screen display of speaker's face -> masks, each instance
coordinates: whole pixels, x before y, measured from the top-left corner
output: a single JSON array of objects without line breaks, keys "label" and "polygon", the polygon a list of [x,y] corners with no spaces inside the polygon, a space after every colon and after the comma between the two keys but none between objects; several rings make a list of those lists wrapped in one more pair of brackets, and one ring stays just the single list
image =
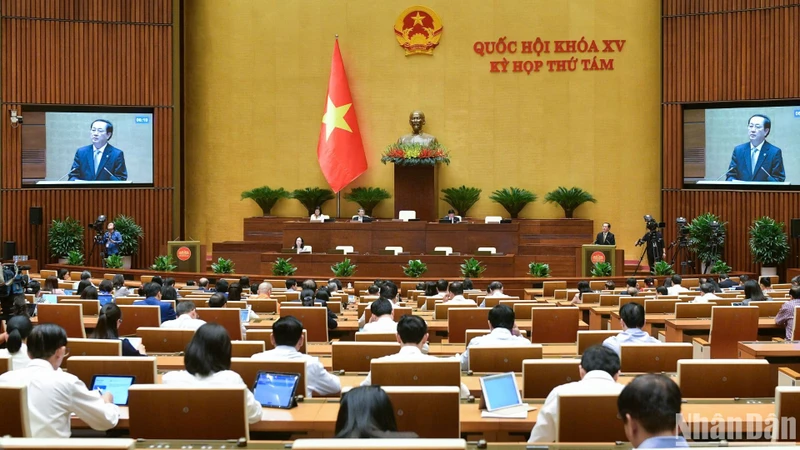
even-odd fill
[{"label": "screen display of speaker's face", "polygon": [[800,106],[748,106],[732,108],[688,109],[684,111],[684,183],[686,187],[703,187],[733,189],[745,188],[800,189],[800,155],[797,150],[800,143]]},{"label": "screen display of speaker's face", "polygon": [[22,137],[22,171],[23,185],[29,186],[68,185],[78,186],[83,185],[104,184],[125,186],[135,184],[153,184],[153,113],[62,112],[25,112]]}]

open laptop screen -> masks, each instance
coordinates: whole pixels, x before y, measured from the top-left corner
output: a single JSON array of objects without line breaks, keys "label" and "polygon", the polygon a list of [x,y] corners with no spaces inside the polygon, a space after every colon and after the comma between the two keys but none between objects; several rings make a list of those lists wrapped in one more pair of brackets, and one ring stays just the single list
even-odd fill
[{"label": "open laptop screen", "polygon": [[291,408],[299,380],[299,374],[293,373],[265,372],[258,372],[253,390],[255,399],[260,402],[263,407],[286,408]]},{"label": "open laptop screen", "polygon": [[522,405],[522,400],[516,382],[515,376],[513,372],[483,377],[480,380],[487,411],[492,411],[504,408]]},{"label": "open laptop screen", "polygon": [[135,376],[109,375],[94,375],[92,383],[92,390],[98,390],[102,392],[110,392],[113,396],[114,404],[121,406],[127,405],[129,388],[135,381]]}]

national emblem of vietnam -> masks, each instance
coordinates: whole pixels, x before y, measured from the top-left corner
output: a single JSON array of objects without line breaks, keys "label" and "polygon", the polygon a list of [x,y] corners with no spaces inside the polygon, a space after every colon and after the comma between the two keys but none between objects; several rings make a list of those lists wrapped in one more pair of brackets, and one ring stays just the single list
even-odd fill
[{"label": "national emblem of vietnam", "polygon": [[396,38],[405,51],[406,56],[414,54],[425,54],[432,55],[434,48],[438,45],[443,29],[439,16],[431,9],[421,6],[413,6],[402,12],[397,19],[394,28]]}]

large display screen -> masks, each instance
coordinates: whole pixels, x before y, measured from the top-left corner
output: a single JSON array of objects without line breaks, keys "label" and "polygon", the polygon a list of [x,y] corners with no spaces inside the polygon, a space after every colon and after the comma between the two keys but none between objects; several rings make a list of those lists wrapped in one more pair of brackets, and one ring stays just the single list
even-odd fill
[{"label": "large display screen", "polygon": [[800,106],[748,106],[738,107],[690,108],[684,109],[684,185],[688,188],[757,189],[800,189]]},{"label": "large display screen", "polygon": [[28,187],[57,186],[82,186],[102,184],[112,186],[149,185],[153,184],[153,112],[120,112],[98,111],[85,112],[33,111],[25,110],[22,138],[22,171],[23,185]]}]

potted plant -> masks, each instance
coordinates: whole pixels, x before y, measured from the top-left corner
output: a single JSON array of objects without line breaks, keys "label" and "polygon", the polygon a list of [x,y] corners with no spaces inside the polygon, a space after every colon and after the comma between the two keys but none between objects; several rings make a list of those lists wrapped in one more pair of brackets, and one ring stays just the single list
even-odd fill
[{"label": "potted plant", "polygon": [[447,149],[437,141],[424,144],[410,144],[395,142],[386,147],[382,154],[381,161],[384,165],[389,162],[402,166],[414,166],[435,165],[441,163],[449,165],[450,161]]},{"label": "potted plant", "polygon": [[659,261],[654,264],[653,271],[654,275],[671,275],[675,273],[671,265],[665,261]]},{"label": "potted plant", "polygon": [[115,228],[122,236],[122,243],[119,247],[119,254],[123,260],[123,268],[130,269],[131,265],[132,256],[138,252],[140,240],[144,237],[144,233],[142,227],[136,223],[134,218],[124,215],[118,215],[113,221]]},{"label": "potted plant", "polygon": [[85,259],[83,253],[79,251],[70,251],[67,256],[66,261],[66,265],[81,266],[85,265]]},{"label": "potted plant", "polygon": [[542,278],[551,277],[550,273],[551,271],[549,265],[544,263],[531,262],[529,265],[529,274],[537,278]]},{"label": "potted plant", "polygon": [[518,218],[521,211],[530,203],[534,202],[537,198],[537,195],[525,189],[512,187],[494,191],[489,199],[501,205],[509,214],[511,218]]},{"label": "potted plant", "polygon": [[282,258],[278,257],[272,266],[272,274],[276,276],[290,276],[294,274],[298,269],[297,267],[290,263],[291,258]]},{"label": "potted plant", "polygon": [[419,259],[415,260],[408,260],[408,266],[401,266],[405,275],[409,277],[420,278],[428,270],[427,265],[423,262]]},{"label": "potted plant", "polygon": [[65,263],[69,253],[73,251],[81,251],[83,248],[83,243],[84,227],[76,220],[70,217],[63,220],[54,219],[48,231],[48,239],[51,255],[58,258],[61,264]]},{"label": "potted plant", "polygon": [[464,261],[460,266],[461,273],[464,278],[479,278],[486,269],[486,267],[478,260],[471,258]]},{"label": "potted plant", "polygon": [[268,186],[262,186],[241,193],[241,200],[250,199],[257,203],[262,210],[263,216],[269,216],[272,209],[279,200],[291,198],[291,194],[282,188],[273,189]]},{"label": "potted plant", "polygon": [[710,271],[711,274],[727,274],[732,271],[732,267],[725,262],[721,260],[717,260],[711,268]]},{"label": "potted plant", "polygon": [[315,187],[307,187],[309,188],[295,190],[291,193],[291,197],[299,201],[307,210],[309,217],[313,214],[316,207],[321,206],[326,202],[335,198],[332,190]]},{"label": "potted plant", "polygon": [[442,189],[441,191],[445,196],[441,199],[449,204],[461,218],[466,217],[469,209],[479,200],[482,190],[478,188],[463,186],[459,187]]},{"label": "potted plant", "polygon": [[590,272],[592,277],[608,277],[612,275],[612,267],[611,263],[607,262],[596,262]]},{"label": "potted plant", "polygon": [[105,267],[111,269],[122,269],[124,264],[123,257],[118,254],[113,254],[115,255],[110,255],[104,259]]},{"label": "potted plant", "polygon": [[349,193],[345,194],[345,199],[358,204],[364,211],[367,216],[372,216],[374,208],[382,201],[391,198],[391,194],[385,189],[377,187],[357,187],[352,189]]},{"label": "potted plant", "polygon": [[356,271],[357,265],[353,264],[349,258],[344,258],[344,260],[331,266],[331,269],[335,277],[349,277],[353,275]]},{"label": "potted plant", "polygon": [[562,207],[565,214],[565,218],[572,218],[575,210],[584,203],[588,202],[597,203],[597,200],[589,193],[577,187],[573,187],[569,189],[562,187],[558,187],[557,189],[546,194],[545,198],[545,202],[550,203],[555,203]]},{"label": "potted plant", "polygon": [[150,268],[154,270],[160,272],[173,272],[177,268],[171,255],[160,255],[155,258],[154,263]]},{"label": "potted plant", "polygon": [[705,268],[721,258],[725,242],[726,222],[722,222],[719,217],[709,212],[696,217],[687,225],[689,236],[689,248],[696,256],[701,263],[701,272],[706,273]]},{"label": "potted plant", "polygon": [[212,271],[217,274],[230,274],[235,273],[234,267],[235,265],[231,259],[226,259],[219,257],[216,263],[212,263]]},{"label": "potted plant", "polygon": [[777,274],[777,266],[783,262],[788,254],[790,249],[787,236],[784,230],[784,223],[765,216],[755,220],[749,230],[750,238],[749,243],[751,252],[756,262],[762,264],[761,273],[762,276],[773,276]]}]

